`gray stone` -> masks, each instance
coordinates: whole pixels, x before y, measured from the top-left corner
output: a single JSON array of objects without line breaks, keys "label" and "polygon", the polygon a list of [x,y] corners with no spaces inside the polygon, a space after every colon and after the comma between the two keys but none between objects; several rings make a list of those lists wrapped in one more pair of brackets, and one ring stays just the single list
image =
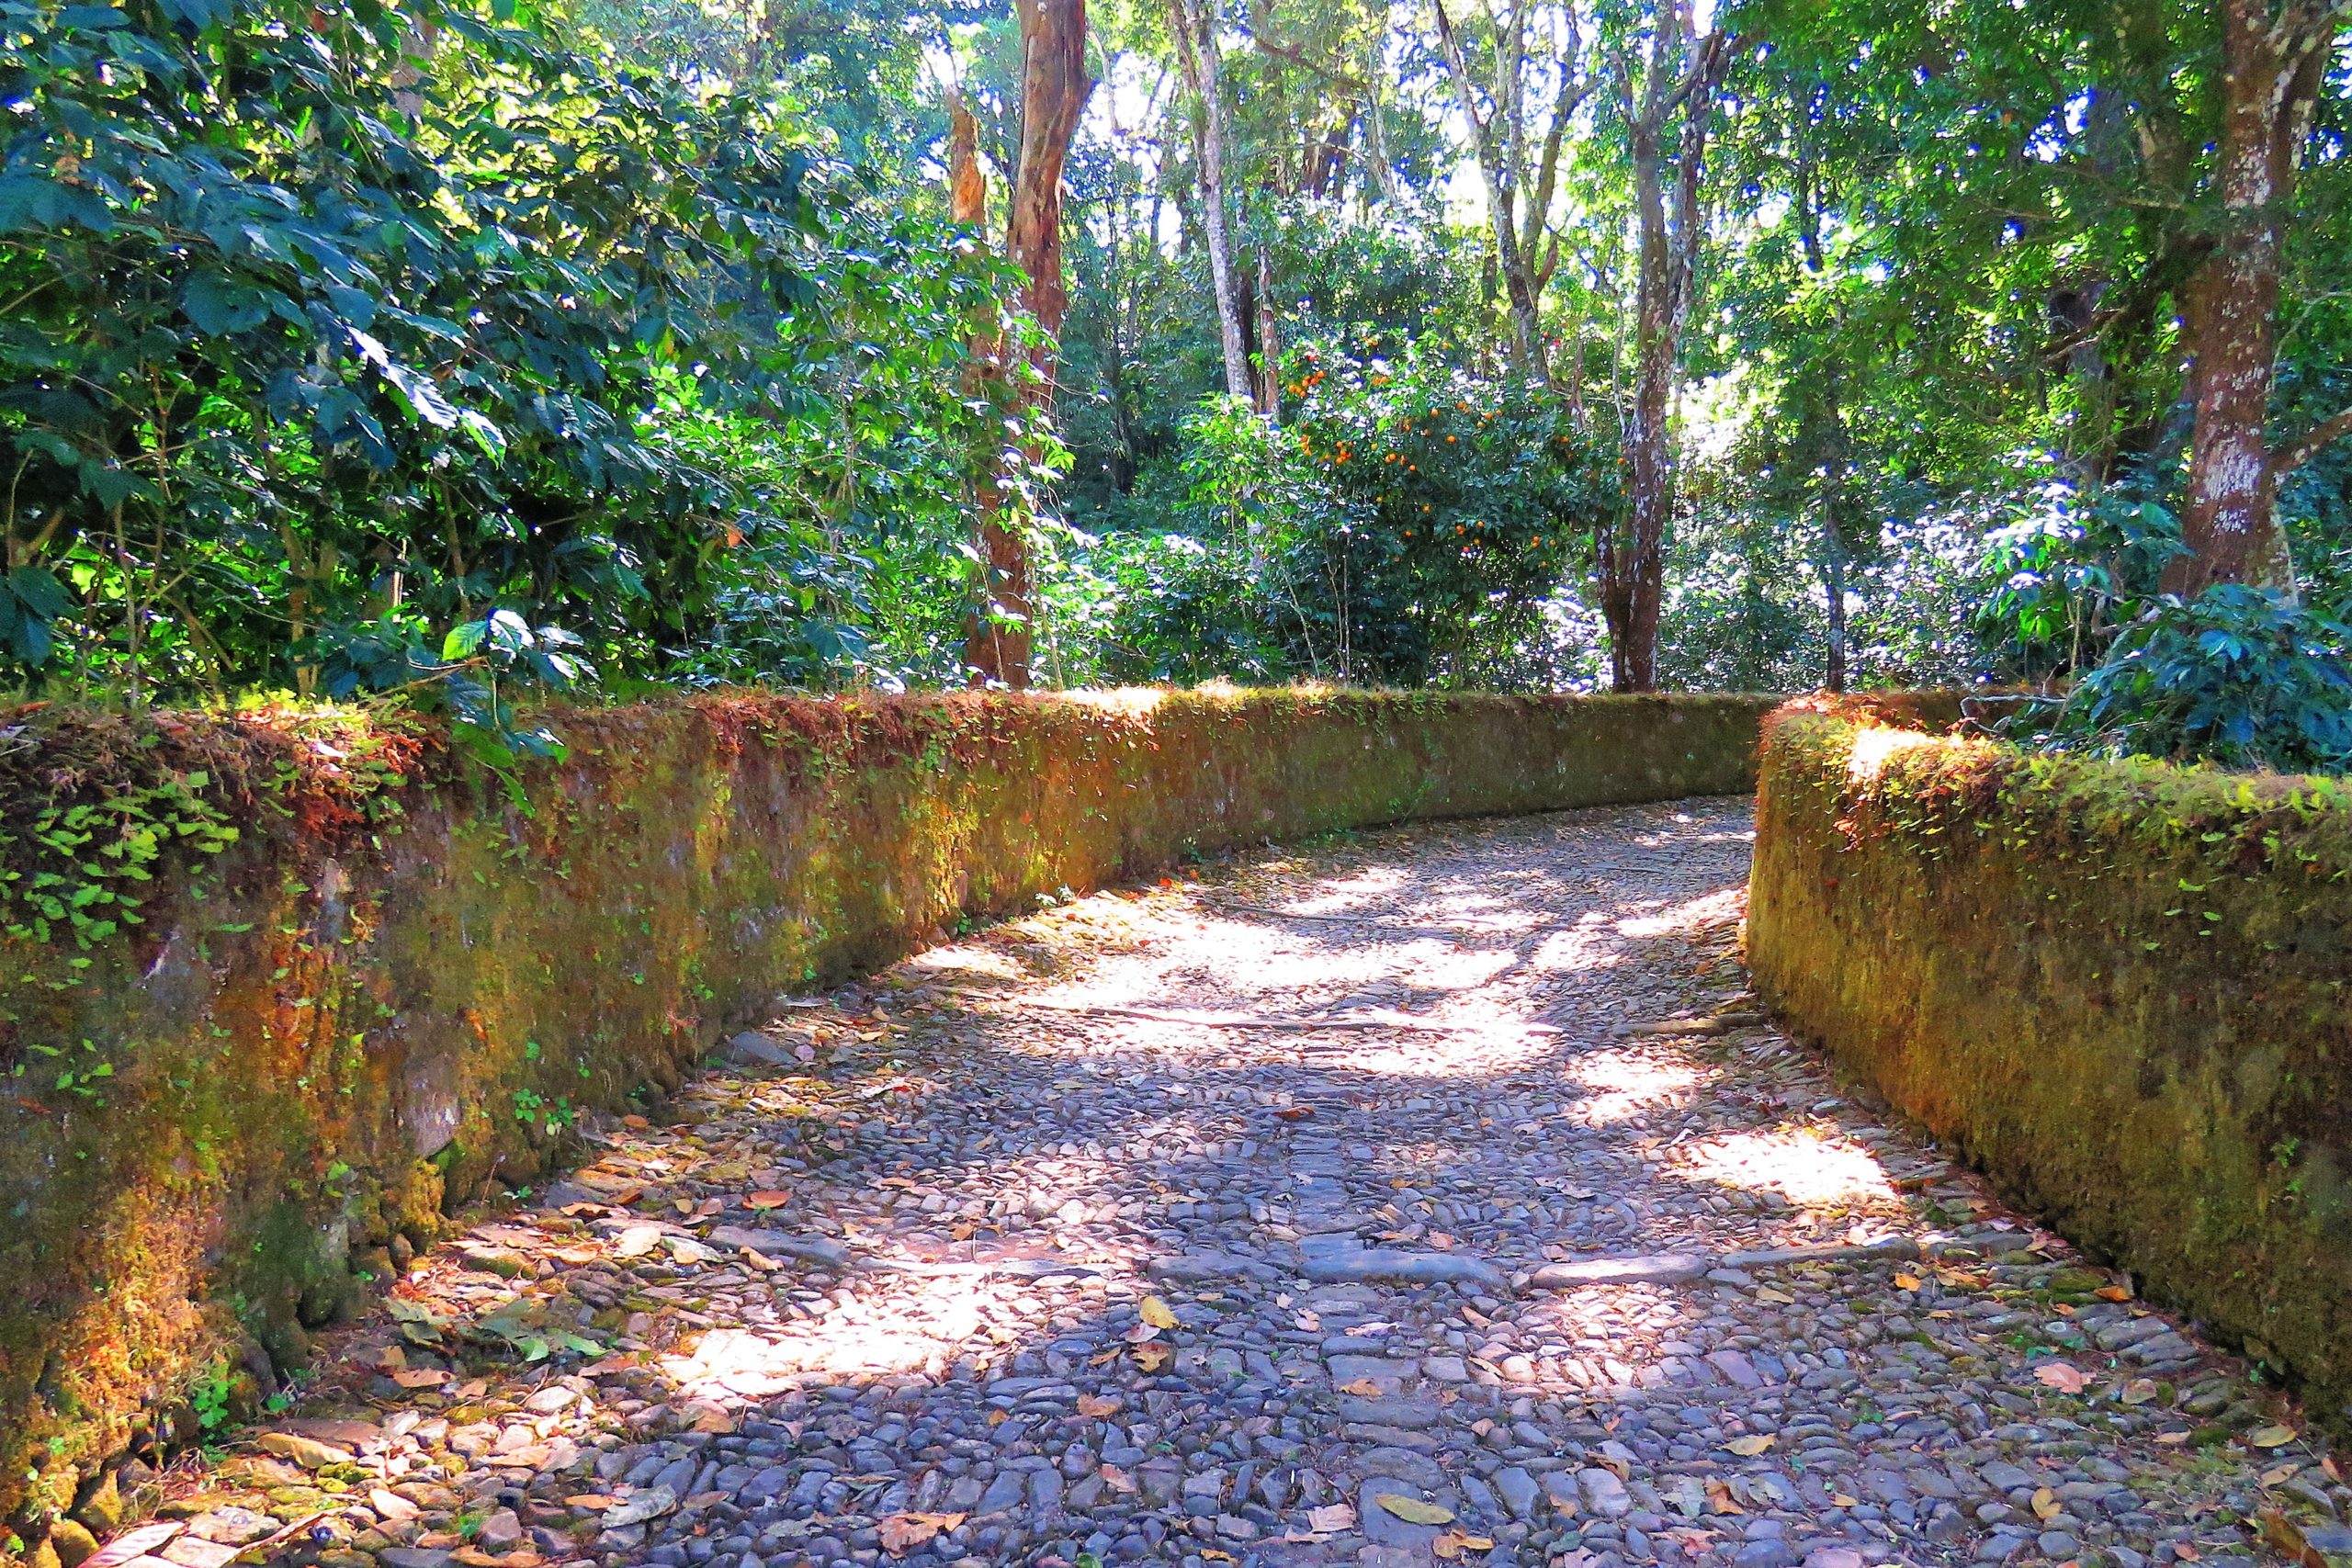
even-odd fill
[{"label": "gray stone", "polygon": [[1533,1289],[1566,1290],[1604,1285],[1681,1285],[1702,1280],[1711,1265],[1703,1257],[1683,1254],[1667,1254],[1548,1264],[1533,1271],[1529,1281]]},{"label": "gray stone", "polygon": [[1309,1254],[1303,1258],[1300,1271],[1309,1280],[1318,1281],[1383,1280],[1403,1283],[1473,1282],[1498,1293],[1508,1291],[1508,1281],[1497,1269],[1478,1258],[1462,1254],[1432,1252],[1422,1253],[1383,1248],[1344,1249]]}]

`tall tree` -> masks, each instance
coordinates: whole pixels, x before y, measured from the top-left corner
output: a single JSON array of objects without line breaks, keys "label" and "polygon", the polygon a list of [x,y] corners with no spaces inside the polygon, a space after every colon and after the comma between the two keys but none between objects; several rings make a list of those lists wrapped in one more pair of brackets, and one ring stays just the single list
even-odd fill
[{"label": "tall tree", "polygon": [[2267,435],[2276,364],[2286,219],[2300,160],[2348,0],[2222,0],[2222,114],[2215,184],[2221,209],[2219,239],[2188,290],[2186,313],[2191,334],[2190,399],[2195,415],[2182,533],[2189,552],[2172,564],[2165,586],[2190,596],[2212,583],[2267,580],[2291,588],[2291,571],[2282,570],[2273,510],[2279,474],[2352,428],[2352,411],[2335,416],[2293,450],[2275,452]]},{"label": "tall tree", "polygon": [[1216,0],[1169,0],[1170,23],[1183,78],[1193,101],[1192,118],[1202,222],[1208,251],[1227,393],[1235,398],[1257,402],[1248,355],[1227,201],[1227,154],[1231,130],[1222,85],[1222,53],[1217,33]]},{"label": "tall tree", "polygon": [[1597,554],[1602,613],[1610,634],[1612,683],[1619,692],[1656,689],[1657,629],[1663,596],[1665,544],[1674,506],[1675,467],[1669,422],[1682,337],[1696,289],[1698,254],[1704,232],[1702,180],[1714,99],[1730,59],[1730,38],[1719,31],[1701,35],[1693,28],[1690,0],[1662,0],[1651,22],[1645,60],[1628,49],[1616,51],[1616,80],[1630,147],[1638,237],[1633,395],[1625,415],[1623,443],[1628,494],[1625,516],[1602,528]]},{"label": "tall tree", "polygon": [[1542,0],[1510,0],[1498,16],[1481,7],[1485,25],[1476,38],[1465,38],[1441,0],[1433,0],[1436,34],[1458,107],[1470,130],[1473,154],[1485,195],[1498,271],[1509,305],[1510,358],[1515,366],[1549,386],[1550,370],[1541,320],[1541,299],[1558,260],[1557,236],[1546,237],[1569,123],[1600,81],[1585,67],[1586,31],[1575,4],[1559,5]]},{"label": "tall tree", "polygon": [[[1022,49],[1021,132],[1007,220],[1006,254],[1023,274],[1022,305],[1042,331],[1025,353],[1027,374],[1019,378],[1014,394],[1033,414],[1050,409],[1058,351],[1054,339],[1063,322],[1069,301],[1062,264],[1061,182],[1069,147],[1092,82],[1086,70],[1086,0],[1016,0]],[[975,680],[1020,691],[1030,685],[1034,648],[1033,570],[1023,517],[1007,515],[998,486],[999,503],[984,513],[979,528],[983,570],[982,602],[967,634],[967,660]]]}]

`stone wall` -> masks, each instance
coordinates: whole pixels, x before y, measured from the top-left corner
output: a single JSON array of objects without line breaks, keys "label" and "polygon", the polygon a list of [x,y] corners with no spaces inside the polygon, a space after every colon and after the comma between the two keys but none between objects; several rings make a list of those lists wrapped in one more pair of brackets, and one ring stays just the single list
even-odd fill
[{"label": "stone wall", "polygon": [[1909,727],[1907,716],[1802,702],[1767,721],[1747,939],[1757,985],[1794,1030],[1818,1038],[1840,1063],[2097,1257],[2133,1271],[2144,1293],[2200,1317],[2273,1372],[2299,1381],[2315,1414],[2352,1426],[2352,795],[2337,779],[2244,775],[2020,751],[1979,739]]},{"label": "stone wall", "polygon": [[106,1466],[128,1452],[153,1459],[200,1435],[201,1415],[302,1361],[308,1332],[348,1314],[459,1205],[524,1183],[562,1161],[574,1119],[658,1100],[736,1023],[763,1018],[777,994],[893,960],[961,917],[1012,911],[1198,852],[1360,825],[1746,791],[1766,699],[1447,696],[1306,692],[817,700],[738,695],[556,715],[570,755],[509,780],[462,765],[418,728],[354,712],[249,710],[232,717],[19,708],[0,722],[0,1072],[10,1075],[0,1106],[0,1517],[33,1541],[58,1513],[103,1506]]}]

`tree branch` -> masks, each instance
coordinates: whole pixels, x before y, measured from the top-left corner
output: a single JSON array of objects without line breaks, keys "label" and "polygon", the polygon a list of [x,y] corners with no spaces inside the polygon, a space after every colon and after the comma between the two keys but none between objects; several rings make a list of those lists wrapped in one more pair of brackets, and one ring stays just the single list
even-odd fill
[{"label": "tree branch", "polygon": [[2352,432],[2352,409],[2346,409],[2321,422],[2294,445],[2274,459],[2273,469],[2275,475],[2281,475],[2293,471],[2310,461],[2326,447]]}]

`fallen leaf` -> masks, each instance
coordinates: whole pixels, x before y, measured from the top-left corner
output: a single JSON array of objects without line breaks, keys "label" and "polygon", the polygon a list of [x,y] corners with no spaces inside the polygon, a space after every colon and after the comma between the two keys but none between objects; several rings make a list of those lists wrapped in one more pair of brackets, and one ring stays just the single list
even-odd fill
[{"label": "fallen leaf", "polygon": [[1277,1109],[1273,1113],[1276,1118],[1287,1121],[1294,1121],[1310,1118],[1314,1115],[1314,1109],[1310,1106],[1294,1106]]},{"label": "fallen leaf", "polygon": [[747,1193],[744,1200],[747,1206],[758,1212],[784,1207],[791,1201],[791,1194],[779,1190],[763,1190]]},{"label": "fallen leaf", "polygon": [[1726,1482],[1719,1479],[1709,1479],[1703,1483],[1704,1505],[1707,1510],[1718,1515],[1744,1515],[1745,1509],[1740,1506]]},{"label": "fallen leaf", "polygon": [[2127,1405],[2134,1405],[2148,1403],[2157,1397],[2158,1389],[2154,1380],[2143,1377],[2131,1380],[2122,1386],[2118,1396],[2120,1402]]},{"label": "fallen leaf", "polygon": [[1756,1300],[1774,1304],[1795,1304],[1795,1298],[1787,1292],[1769,1285],[1758,1288],[1755,1293]]},{"label": "fallen leaf", "polygon": [[2063,1508],[2052,1488],[2045,1486],[2036,1490],[2031,1498],[2031,1507],[2037,1517],[2045,1522],[2056,1517]]},{"label": "fallen leaf", "polygon": [[632,1495],[607,1511],[603,1521],[605,1529],[614,1529],[646,1521],[675,1510],[678,1501],[673,1491],[668,1486],[657,1486],[649,1490]]},{"label": "fallen leaf", "polygon": [[390,1373],[392,1381],[401,1388],[413,1390],[434,1388],[446,1384],[452,1381],[452,1374],[445,1371],[430,1369],[403,1369]]},{"label": "fallen leaf", "polygon": [[1144,1323],[1161,1330],[1174,1329],[1178,1325],[1176,1315],[1165,1302],[1157,1296],[1150,1296],[1143,1299],[1137,1311]]},{"label": "fallen leaf", "polygon": [[1752,1434],[1732,1439],[1722,1445],[1725,1450],[1741,1457],[1754,1457],[1764,1453],[1775,1445],[1776,1438],[1775,1434]]},{"label": "fallen leaf", "polygon": [[2099,1288],[2093,1292],[2098,1298],[2112,1303],[2125,1303],[2133,1299],[2132,1292],[2128,1286],[2120,1284],[2110,1284]]},{"label": "fallen leaf", "polygon": [[1906,1292],[1918,1292],[1922,1287],[1921,1279],[1907,1273],[1898,1272],[1894,1277],[1894,1282],[1898,1288]]},{"label": "fallen leaf", "polygon": [[2275,1486],[2301,1472],[2301,1466],[2293,1461],[2271,1468],[2261,1475],[2261,1483],[2266,1486]]},{"label": "fallen leaf", "polygon": [[2264,1539],[2283,1556],[2305,1568],[2329,1568],[2326,1559],[2308,1542],[2299,1527],[2277,1508],[2265,1508],[2258,1513],[2257,1519]]},{"label": "fallen leaf", "polygon": [[2201,1560],[2201,1553],[2194,1547],[2186,1543],[2175,1543],[2175,1554],[2179,1560],[2194,1562]]},{"label": "fallen leaf", "polygon": [[1355,1528],[1357,1521],[1356,1512],[1351,1505],[1335,1503],[1310,1508],[1307,1515],[1308,1527],[1316,1532],[1329,1534],[1344,1533]]},{"label": "fallen leaf", "polygon": [[1229,1562],[1237,1561],[1231,1554],[1217,1549],[1204,1549],[1199,1554],[1204,1560]]},{"label": "fallen leaf", "polygon": [[2037,1367],[2034,1373],[2036,1381],[2048,1387],[2072,1394],[2081,1393],[2089,1381],[2085,1373],[2069,1362],[2051,1361]]},{"label": "fallen leaf", "polygon": [[1169,1347],[1155,1342],[1138,1345],[1133,1348],[1133,1355],[1139,1367],[1147,1372],[1157,1372],[1168,1364],[1172,1356]]},{"label": "fallen leaf", "polygon": [[1493,1550],[1494,1542],[1490,1538],[1472,1536],[1458,1529],[1447,1529],[1430,1542],[1430,1551],[1441,1561],[1457,1561],[1467,1551],[1486,1551]]},{"label": "fallen leaf", "polygon": [[2191,1434],[2184,1429],[2159,1433],[2154,1436],[2153,1440],[2159,1445],[2175,1446],[2185,1444]]},{"label": "fallen leaf", "polygon": [[763,1274],[775,1272],[783,1267],[781,1263],[752,1248],[744,1247],[740,1254],[741,1260],[755,1272]]},{"label": "fallen leaf", "polygon": [[2248,1434],[2247,1440],[2252,1446],[2266,1450],[2278,1448],[2295,1440],[2298,1435],[2294,1429],[2281,1425],[2272,1425],[2258,1428]]},{"label": "fallen leaf", "polygon": [[1337,1385],[1337,1392],[1363,1398],[1379,1398],[1383,1392],[1382,1385],[1376,1381],[1367,1376]]},{"label": "fallen leaf", "polygon": [[965,1514],[902,1513],[886,1517],[876,1524],[876,1532],[884,1548],[896,1555],[926,1544],[944,1532],[955,1529],[964,1522]]},{"label": "fallen leaf", "polygon": [[1103,1463],[1099,1466],[1097,1472],[1111,1490],[1123,1495],[1134,1494],[1137,1489],[1137,1483],[1122,1469],[1114,1464]]},{"label": "fallen leaf", "polygon": [[1122,1408],[1123,1401],[1116,1396],[1081,1395],[1077,1402],[1077,1409],[1080,1416],[1091,1419],[1098,1419],[1109,1416]]},{"label": "fallen leaf", "polygon": [[2320,1462],[2322,1470],[2332,1482],[2341,1484],[2345,1479],[2332,1454],[2322,1458]]},{"label": "fallen leaf", "polygon": [[599,1512],[608,1509],[615,1505],[616,1499],[611,1496],[600,1494],[582,1494],[566,1496],[560,1500],[567,1506]]},{"label": "fallen leaf", "polygon": [[88,1561],[104,1568],[115,1568],[139,1559],[146,1559],[182,1533],[186,1527],[184,1522],[174,1521],[144,1525],[119,1536]]},{"label": "fallen leaf", "polygon": [[1381,1494],[1374,1496],[1374,1502],[1386,1512],[1407,1522],[1424,1525],[1442,1525],[1452,1523],[1455,1517],[1452,1510],[1441,1505],[1397,1494]]},{"label": "fallen leaf", "polygon": [[1833,1505],[1839,1507],[1851,1507],[1859,1506],[1860,1500],[1842,1492],[1832,1494]]}]

